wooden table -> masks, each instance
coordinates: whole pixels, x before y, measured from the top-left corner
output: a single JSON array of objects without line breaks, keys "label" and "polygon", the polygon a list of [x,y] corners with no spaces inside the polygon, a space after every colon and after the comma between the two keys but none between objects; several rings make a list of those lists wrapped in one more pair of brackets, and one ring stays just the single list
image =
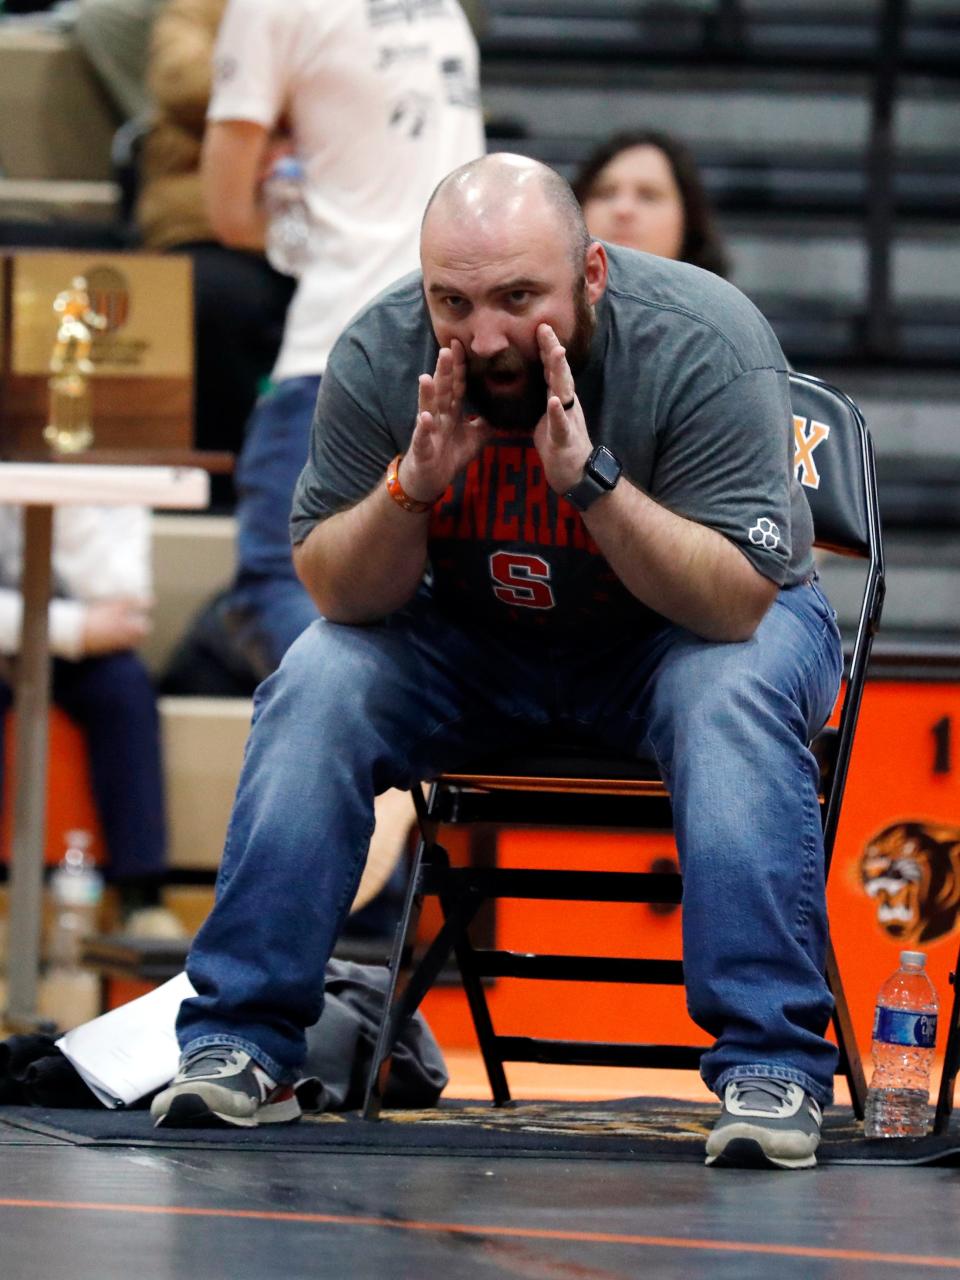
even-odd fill
[{"label": "wooden table", "polygon": [[208,471],[195,467],[28,462],[0,462],[0,502],[25,507],[24,551],[21,586],[24,608],[15,693],[18,727],[14,769],[13,840],[10,870],[10,903],[7,1024],[13,1032],[29,1032],[37,1028],[46,812],[50,678],[48,615],[50,597],[53,512],[60,505],[133,505],[179,509],[204,509],[210,500]]}]

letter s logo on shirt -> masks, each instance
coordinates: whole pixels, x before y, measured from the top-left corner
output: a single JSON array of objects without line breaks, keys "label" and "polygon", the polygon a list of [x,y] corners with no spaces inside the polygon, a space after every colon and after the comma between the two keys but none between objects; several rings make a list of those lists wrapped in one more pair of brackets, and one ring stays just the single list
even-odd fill
[{"label": "letter s logo on shirt", "polygon": [[539,556],[503,551],[491,553],[489,560],[490,570],[494,583],[493,590],[496,597],[505,604],[538,609],[551,609],[556,603],[550,582],[551,570],[549,563]]}]

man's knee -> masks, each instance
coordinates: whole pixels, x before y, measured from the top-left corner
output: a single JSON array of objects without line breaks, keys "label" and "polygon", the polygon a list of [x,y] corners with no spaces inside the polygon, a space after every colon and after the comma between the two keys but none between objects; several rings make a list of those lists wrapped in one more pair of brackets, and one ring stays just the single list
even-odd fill
[{"label": "man's knee", "polygon": [[702,642],[666,665],[655,684],[648,732],[662,766],[675,778],[682,764],[688,777],[692,768],[705,788],[721,791],[757,778],[758,772],[784,765],[786,751],[792,760],[808,738],[806,719],[782,667],[769,669],[762,660],[753,641],[730,645]]},{"label": "man's knee", "polygon": [[278,669],[261,687],[257,697],[290,702],[304,723],[315,723],[315,717],[336,716],[338,723],[345,723],[355,716],[368,714],[384,696],[384,690],[389,686],[392,666],[389,647],[380,642],[380,627],[353,627],[317,619],[308,626],[289,647]]},{"label": "man's knee", "polygon": [[657,671],[653,693],[654,718],[705,731],[712,726],[726,727],[733,713],[764,692],[764,681],[759,671],[753,641],[728,644],[690,637],[681,640]]}]

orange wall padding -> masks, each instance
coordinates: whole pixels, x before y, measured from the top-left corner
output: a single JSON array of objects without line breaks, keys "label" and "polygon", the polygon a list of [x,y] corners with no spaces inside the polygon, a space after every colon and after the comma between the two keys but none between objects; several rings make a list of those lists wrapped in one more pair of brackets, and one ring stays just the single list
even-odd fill
[{"label": "orange wall padding", "polygon": [[[944,682],[876,682],[866,688],[828,890],[831,928],[858,1040],[865,1053],[869,1052],[875,996],[883,979],[897,967],[899,951],[905,947],[927,951],[929,972],[941,999],[940,1054],[945,1049],[946,1019],[953,993],[948,976],[956,967],[960,934],[960,685]],[[539,1034],[552,1037],[704,1043],[705,1038],[686,1017],[681,990],[500,980],[487,989],[496,1031],[508,1034]],[[607,947],[610,955],[680,957],[679,913],[657,917],[648,906],[584,905],[508,901],[498,904],[498,945],[516,949],[578,952]],[[925,823],[940,840],[939,859],[953,858],[954,874],[942,893],[950,923],[941,936],[928,940],[899,938],[878,920],[879,897],[870,898],[861,881],[859,866],[864,847],[885,827],[906,821]],[[648,869],[653,858],[674,852],[668,839],[622,834],[512,830],[499,833],[498,860],[504,866],[593,866],[610,869]],[[451,1048],[474,1047],[475,1039],[462,994],[453,988],[438,988],[428,996],[423,1008],[441,1043]],[[948,772],[936,772],[938,734],[942,744],[945,718],[953,741]],[[956,850],[948,847],[951,828],[956,834]]]},{"label": "orange wall padding", "polygon": [[[74,828],[86,829],[94,835],[93,853],[99,863],[105,860],[104,841],[92,797],[86,748],[81,730],[61,709],[53,707],[50,714],[50,724],[47,817],[45,860],[48,865],[54,865],[62,858],[65,845],[65,833]],[[10,715],[6,731],[3,801],[0,817],[0,859],[9,866],[13,822],[14,760],[16,733],[16,712]]]}]

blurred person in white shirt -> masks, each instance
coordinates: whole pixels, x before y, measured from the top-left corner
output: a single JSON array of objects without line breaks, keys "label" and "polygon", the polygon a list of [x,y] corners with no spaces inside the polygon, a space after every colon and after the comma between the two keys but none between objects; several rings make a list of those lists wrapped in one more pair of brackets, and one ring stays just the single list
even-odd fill
[{"label": "blurred person in white shirt", "polygon": [[[106,845],[106,876],[118,889],[124,927],[136,932],[170,935],[183,933],[173,916],[159,907],[167,851],[158,709],[151,679],[136,650],[149,633],[152,596],[149,511],[141,507],[63,507],[54,512],[53,595],[48,611],[53,700],[81,727],[87,744],[92,790]],[[4,731],[13,702],[13,680],[22,624],[21,572],[23,548],[23,510],[18,506],[0,505],[0,797],[2,793]]]}]

